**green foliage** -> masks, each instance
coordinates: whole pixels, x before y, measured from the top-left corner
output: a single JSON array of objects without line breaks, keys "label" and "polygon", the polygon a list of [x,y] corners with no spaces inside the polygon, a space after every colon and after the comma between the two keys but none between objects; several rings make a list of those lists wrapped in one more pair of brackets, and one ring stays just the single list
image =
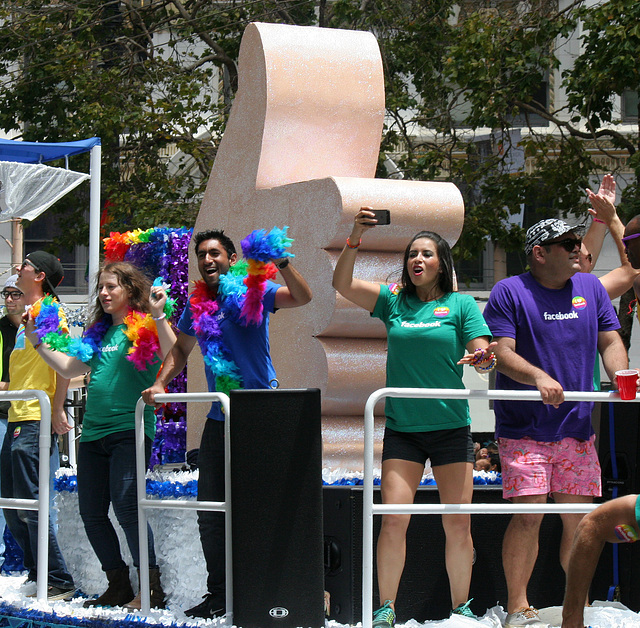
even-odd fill
[{"label": "green foliage", "polygon": [[[0,79],[4,84],[0,96],[0,129],[20,132],[23,140],[56,142],[100,136],[102,145],[102,202],[109,202],[109,230],[145,228],[161,224],[173,226],[193,224],[222,133],[237,80],[236,63],[241,35],[248,22],[256,20],[309,24],[314,20],[313,3],[252,2],[204,3],[193,0],[181,2],[106,2],[98,0],[64,3],[24,0],[0,5]],[[58,244],[68,247],[88,240],[84,185],[58,203],[54,210],[67,217]],[[72,167],[88,172],[87,158],[73,158]]]}]

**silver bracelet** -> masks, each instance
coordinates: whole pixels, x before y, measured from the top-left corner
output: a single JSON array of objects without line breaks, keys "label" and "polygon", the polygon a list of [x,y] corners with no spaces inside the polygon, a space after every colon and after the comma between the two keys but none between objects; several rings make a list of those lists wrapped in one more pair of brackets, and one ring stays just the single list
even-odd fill
[{"label": "silver bracelet", "polygon": [[162,320],[166,318],[166,314],[164,312],[158,317],[151,316],[154,321],[158,321]]}]

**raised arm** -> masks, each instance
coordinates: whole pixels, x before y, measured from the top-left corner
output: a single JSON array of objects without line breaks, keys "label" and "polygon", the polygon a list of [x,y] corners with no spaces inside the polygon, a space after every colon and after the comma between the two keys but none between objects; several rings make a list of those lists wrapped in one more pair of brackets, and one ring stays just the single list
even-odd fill
[{"label": "raised arm", "polygon": [[312,292],[306,281],[298,271],[292,265],[288,258],[278,260],[274,260],[286,284],[277,290],[274,301],[274,308],[293,308],[305,305],[311,301],[312,297]]},{"label": "raised arm", "polygon": [[606,174],[603,178],[597,194],[587,188],[588,199],[592,206],[589,210],[593,220],[584,238],[584,245],[592,256],[592,268],[594,267],[601,251],[607,228],[611,231],[615,239],[615,233],[620,232],[618,228],[622,226],[615,209],[616,191],[616,184],[612,175]]},{"label": "raised arm", "polygon": [[497,370],[506,375],[513,380],[523,384],[534,386],[540,391],[543,403],[558,407],[564,400],[564,393],[562,385],[541,369],[535,366],[516,353],[516,339],[504,336],[495,338],[497,342],[494,352],[497,358]]},{"label": "raised arm", "polygon": [[353,273],[357,254],[364,232],[369,229],[375,227],[374,215],[368,207],[363,207],[355,216],[353,229],[341,254],[334,270],[332,285],[346,299],[370,312],[374,310],[380,291],[380,284],[354,278]]},{"label": "raised arm", "polygon": [[[76,358],[57,351],[51,351],[45,343],[40,343],[39,339],[36,333],[33,319],[29,317],[25,326],[25,331],[27,337],[43,360],[60,375],[68,380],[74,377],[82,375],[90,371],[89,366]],[[68,386],[68,381],[64,392],[66,393]]]},{"label": "raised arm", "polygon": [[152,286],[150,291],[149,302],[151,313],[156,325],[160,347],[159,358],[164,359],[171,349],[176,341],[176,336],[169,322],[164,313],[164,309],[167,299],[166,291],[160,286]]},{"label": "raised arm", "polygon": [[181,333],[177,337],[176,341],[164,360],[163,365],[153,385],[141,392],[145,403],[159,407],[161,404],[155,404],[155,395],[164,393],[167,385],[182,371],[186,364],[189,356],[196,342],[196,337]]}]

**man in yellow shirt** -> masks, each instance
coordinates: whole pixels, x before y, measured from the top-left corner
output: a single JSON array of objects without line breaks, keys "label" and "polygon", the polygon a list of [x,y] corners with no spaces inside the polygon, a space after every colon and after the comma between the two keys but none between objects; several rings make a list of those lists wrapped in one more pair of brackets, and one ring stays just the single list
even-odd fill
[{"label": "man in yellow shirt", "polygon": [[[39,402],[34,401],[13,401],[9,411],[8,426],[0,455],[0,494],[6,498],[37,499],[39,492],[39,453],[40,409]],[[65,399],[69,381],[61,377],[47,365],[30,343],[25,341],[24,325],[19,326],[14,349],[10,357],[9,371],[10,375],[9,390],[45,390],[52,404],[52,431],[56,434],[64,434],[70,430],[63,404]],[[60,261],[52,255],[43,251],[36,251],[27,255],[18,272],[17,288],[24,294],[25,305],[33,305],[47,294],[57,297],[55,289],[63,279],[63,270]],[[5,509],[4,513],[8,527],[24,553],[24,565],[29,571],[27,582],[36,580],[38,526],[38,516],[36,511]],[[50,521],[49,532],[48,597],[50,601],[70,598],[75,590],[73,579],[69,573],[57,542],[54,527]],[[52,453],[57,450],[57,438],[52,438]]]}]

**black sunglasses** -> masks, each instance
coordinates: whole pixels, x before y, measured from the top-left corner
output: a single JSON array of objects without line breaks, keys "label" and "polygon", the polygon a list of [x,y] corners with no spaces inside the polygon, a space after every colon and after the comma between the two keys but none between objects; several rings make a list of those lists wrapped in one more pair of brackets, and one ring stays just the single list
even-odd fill
[{"label": "black sunglasses", "polygon": [[560,241],[546,242],[542,244],[543,246],[556,245],[562,246],[567,252],[572,252],[576,246],[580,247],[582,243],[582,239],[576,238],[567,238]]}]

